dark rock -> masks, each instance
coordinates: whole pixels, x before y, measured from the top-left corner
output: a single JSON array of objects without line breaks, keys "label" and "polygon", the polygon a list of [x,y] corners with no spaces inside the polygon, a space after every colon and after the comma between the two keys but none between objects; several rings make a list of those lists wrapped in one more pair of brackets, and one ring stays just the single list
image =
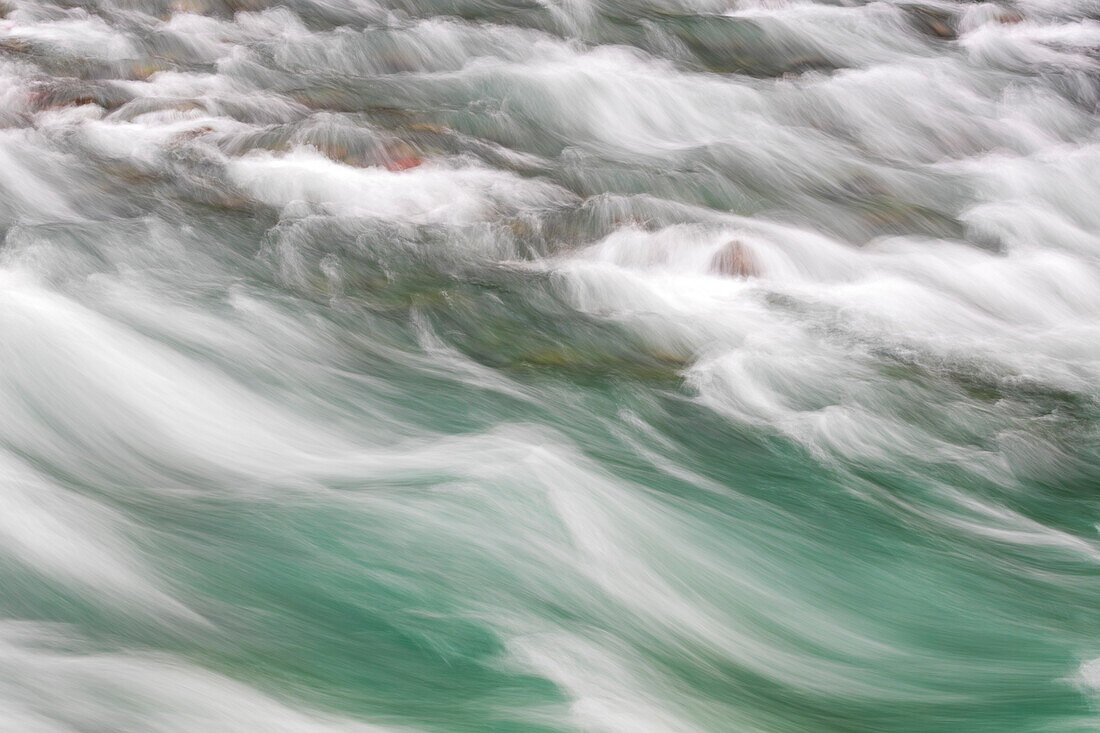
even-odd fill
[{"label": "dark rock", "polygon": [[838,64],[824,55],[822,50],[754,20],[721,16],[681,16],[663,23],[664,30],[683,43],[707,70],[723,73],[736,73],[759,77],[772,77],[815,71],[830,71],[840,68]]},{"label": "dark rock", "polygon": [[117,109],[133,99],[132,95],[116,85],[100,83],[88,83],[72,78],[36,84],[28,95],[28,105],[34,112],[93,104],[108,110]]},{"label": "dark rock", "polygon": [[943,11],[925,6],[908,6],[906,10],[911,23],[915,29],[928,36],[944,40],[955,40],[958,36],[956,19],[951,15]]}]

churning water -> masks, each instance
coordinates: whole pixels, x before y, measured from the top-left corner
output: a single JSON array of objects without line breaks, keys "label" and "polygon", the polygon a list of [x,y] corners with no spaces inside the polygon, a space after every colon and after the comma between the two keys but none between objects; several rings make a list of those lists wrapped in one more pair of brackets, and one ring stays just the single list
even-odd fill
[{"label": "churning water", "polygon": [[1100,5],[1097,1],[783,0],[2,0],[0,45],[0,729],[6,733],[192,731],[866,731],[1067,731],[1100,729]]}]

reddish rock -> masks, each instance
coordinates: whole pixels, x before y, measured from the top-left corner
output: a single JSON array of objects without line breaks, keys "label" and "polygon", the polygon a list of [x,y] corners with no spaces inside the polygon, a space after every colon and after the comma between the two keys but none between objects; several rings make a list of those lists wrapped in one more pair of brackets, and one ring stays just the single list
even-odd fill
[{"label": "reddish rock", "polygon": [[739,240],[732,240],[725,245],[715,254],[710,263],[710,270],[714,273],[731,277],[756,277],[759,273],[757,265],[750,251]]},{"label": "reddish rock", "polygon": [[405,143],[399,143],[389,148],[383,164],[388,170],[395,172],[404,171],[421,165],[423,161],[412,146]]},{"label": "reddish rock", "polygon": [[419,158],[415,156],[403,156],[389,159],[385,162],[385,166],[389,171],[398,172],[403,171],[420,166],[423,161]]}]

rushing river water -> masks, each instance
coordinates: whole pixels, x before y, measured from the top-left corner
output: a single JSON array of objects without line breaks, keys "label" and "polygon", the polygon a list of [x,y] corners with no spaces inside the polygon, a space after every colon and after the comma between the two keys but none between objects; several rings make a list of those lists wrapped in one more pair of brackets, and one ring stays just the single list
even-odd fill
[{"label": "rushing river water", "polygon": [[804,2],[794,0],[2,0],[0,27],[0,724],[3,733],[604,731],[1059,732],[1100,729],[1100,7],[1098,0]]}]

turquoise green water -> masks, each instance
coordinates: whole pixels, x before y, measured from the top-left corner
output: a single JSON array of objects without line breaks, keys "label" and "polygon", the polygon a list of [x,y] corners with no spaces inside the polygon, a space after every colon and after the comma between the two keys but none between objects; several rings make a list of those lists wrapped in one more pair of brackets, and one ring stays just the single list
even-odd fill
[{"label": "turquoise green water", "polygon": [[1100,237],[1094,4],[537,3],[199,2],[8,2],[0,31],[0,731],[1064,731],[1097,729],[1100,688]]}]

